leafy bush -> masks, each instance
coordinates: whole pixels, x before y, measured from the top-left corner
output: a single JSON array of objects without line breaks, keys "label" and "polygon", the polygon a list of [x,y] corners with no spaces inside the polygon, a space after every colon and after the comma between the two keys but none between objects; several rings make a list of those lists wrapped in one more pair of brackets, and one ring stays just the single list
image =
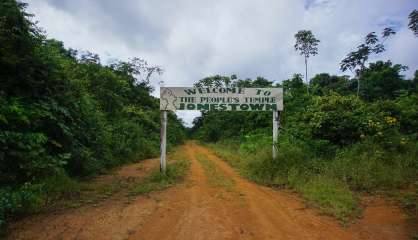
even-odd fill
[{"label": "leafy bush", "polygon": [[310,131],[310,138],[317,139],[326,140],[336,145],[342,146],[351,144],[359,140],[362,132],[362,124],[365,120],[365,113],[364,104],[357,98],[353,96],[343,96],[336,94],[332,94],[328,96],[318,97],[313,97],[313,104],[307,107],[307,111],[304,112],[300,119]]},{"label": "leafy bush", "polygon": [[43,196],[44,206],[53,205],[57,200],[64,199],[70,199],[79,196],[81,188],[80,183],[71,178],[62,170],[60,173],[47,177],[43,179],[41,184],[39,184],[42,195]]},{"label": "leafy bush", "polygon": [[43,200],[41,192],[41,186],[39,185],[24,184],[20,188],[16,190],[12,190],[9,188],[0,188],[0,228],[4,227],[8,218],[11,216],[15,216],[24,213],[35,211],[43,204]]}]

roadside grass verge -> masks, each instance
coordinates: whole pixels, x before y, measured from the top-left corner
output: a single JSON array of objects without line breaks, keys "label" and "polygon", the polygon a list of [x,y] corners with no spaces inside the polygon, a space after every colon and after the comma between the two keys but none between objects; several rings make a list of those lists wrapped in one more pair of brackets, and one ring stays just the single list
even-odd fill
[{"label": "roadside grass verge", "polygon": [[359,214],[358,201],[357,197],[353,194],[345,184],[340,181],[324,176],[316,176],[311,178],[308,182],[303,183],[298,187],[296,188],[307,201],[311,204],[318,208],[321,212],[335,217],[340,220],[344,223],[348,222],[350,218]]},{"label": "roadside grass verge", "polygon": [[77,208],[86,205],[97,205],[114,195],[123,191],[127,191],[129,195],[136,195],[166,188],[181,180],[189,166],[189,161],[187,161],[181,148],[177,148],[168,154],[168,158],[174,162],[169,164],[168,169],[167,176],[162,176],[157,169],[153,171],[144,177],[122,177],[117,175],[117,168],[109,170],[104,181],[92,179],[77,180],[69,177],[64,171],[44,179],[37,184],[26,184],[17,189],[5,188],[0,188],[0,238],[7,226],[8,221],[22,217],[29,214],[35,214],[41,212],[49,212],[55,210],[61,210],[71,208]]},{"label": "roadside grass verge", "polygon": [[277,161],[272,161],[269,150],[263,150],[255,154],[246,154],[240,151],[238,147],[230,145],[227,147],[221,144],[210,144],[209,146],[223,159],[229,163],[239,171],[241,175],[257,183],[273,187],[289,187],[299,192],[306,201],[308,205],[315,207],[325,214],[333,216],[344,223],[346,223],[352,215],[358,213],[358,200],[348,187],[342,182],[336,179],[324,176],[317,175],[313,175],[305,169],[294,168],[285,169],[284,166]]},{"label": "roadside grass verge", "polygon": [[197,157],[198,162],[202,165],[209,182],[210,185],[216,187],[220,187],[228,191],[233,191],[235,186],[235,182],[233,179],[226,177],[224,173],[220,170],[218,168],[213,162],[207,159],[205,155],[201,154],[198,154]]},{"label": "roadside grass verge", "polygon": [[[298,192],[306,201],[308,205],[318,208],[322,213],[333,216],[346,224],[361,214],[360,203],[360,194],[381,194],[390,195],[401,189],[410,189],[417,182],[418,170],[417,150],[414,145],[406,146],[403,153],[396,152],[392,153],[371,142],[362,142],[340,151],[333,156],[319,156],[314,154],[302,144],[296,144],[283,138],[280,143],[278,156],[276,160],[271,159],[270,143],[259,136],[255,139],[249,139],[249,141],[225,141],[214,144],[206,144],[211,148],[224,160],[239,171],[241,175],[257,183],[278,188],[289,188]],[[417,194],[408,190],[403,196],[400,201],[407,211],[415,215],[418,209],[416,204]]]},{"label": "roadside grass verge", "polygon": [[176,156],[178,157],[173,159],[176,161],[167,164],[166,174],[161,173],[159,169],[157,169],[152,172],[144,178],[135,186],[131,189],[129,194],[130,196],[143,195],[148,194],[155,191],[160,191],[170,187],[179,182],[183,180],[190,166],[190,162],[185,158],[178,158],[179,155]]},{"label": "roadside grass verge", "polygon": [[[65,199],[61,204],[66,207],[77,207],[83,204],[97,204],[104,200],[105,200],[117,193],[124,191],[131,193],[132,190],[151,178],[153,174],[155,179],[159,173],[159,169],[152,170],[151,172],[147,173],[143,165],[138,165],[137,170],[146,173],[145,178],[143,175],[139,176],[130,176],[126,177],[122,176],[118,176],[117,169],[110,170],[106,177],[110,177],[103,181],[85,181],[79,182],[71,179],[63,180],[57,179],[59,180],[52,179],[50,186],[51,186],[54,193],[50,194],[51,191],[48,192],[50,196],[55,196],[56,200]],[[171,152],[169,153],[168,158],[176,162],[168,166],[168,174],[170,174],[170,178],[173,178],[175,174],[180,174],[179,168],[186,164],[187,166],[187,161],[186,161],[183,153],[180,148],[176,148]],[[56,184],[57,182],[61,182],[61,184]]]},{"label": "roadside grass verge", "polygon": [[401,199],[402,204],[404,207],[404,208],[408,209],[410,214],[418,218],[418,187],[417,185],[415,192],[409,192],[403,195]]},{"label": "roadside grass verge", "polygon": [[250,180],[260,184],[273,187],[288,188],[294,189],[301,195],[308,205],[316,208],[322,213],[333,216],[345,224],[354,216],[359,215],[359,200],[355,193],[351,191],[348,185],[344,182],[334,177],[318,173],[318,169],[315,171],[306,164],[306,155],[289,148],[287,152],[282,151],[276,161],[271,158],[271,152],[270,148],[257,147],[255,151],[251,151],[243,150],[241,144],[227,143],[219,143],[217,144],[208,144],[218,155],[232,166],[237,169],[240,174]]}]

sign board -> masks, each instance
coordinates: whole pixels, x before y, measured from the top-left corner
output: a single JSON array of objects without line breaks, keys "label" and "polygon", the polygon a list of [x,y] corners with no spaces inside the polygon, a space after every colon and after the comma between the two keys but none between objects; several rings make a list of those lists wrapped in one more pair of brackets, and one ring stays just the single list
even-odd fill
[{"label": "sign board", "polygon": [[160,87],[161,130],[160,143],[160,169],[165,175],[166,169],[166,141],[167,119],[167,111],[184,110],[200,110],[209,111],[213,110],[226,111],[273,111],[273,159],[276,159],[277,153],[277,140],[280,124],[280,113],[283,109],[283,88],[249,88],[227,87],[220,88],[204,87],[200,88],[188,87]]},{"label": "sign board", "polygon": [[283,111],[283,88],[231,88],[227,87],[221,88],[211,88],[205,87],[201,88],[185,87],[160,87],[160,109],[165,111],[169,110],[173,111],[178,110],[204,110],[208,111],[212,110],[227,111]]}]

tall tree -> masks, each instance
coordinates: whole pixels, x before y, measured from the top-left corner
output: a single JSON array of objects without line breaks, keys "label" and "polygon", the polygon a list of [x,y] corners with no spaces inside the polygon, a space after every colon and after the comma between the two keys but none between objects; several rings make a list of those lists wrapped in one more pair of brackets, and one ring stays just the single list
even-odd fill
[{"label": "tall tree", "polygon": [[418,37],[418,10],[414,9],[409,15],[409,23],[408,25],[409,27],[413,32],[416,37]]},{"label": "tall tree", "polygon": [[348,87],[349,85],[349,76],[343,76],[331,75],[327,73],[316,74],[313,78],[312,77],[310,82],[312,86],[312,91],[311,89],[312,94],[321,95],[326,95],[330,93],[330,91],[333,91],[343,95],[347,94],[349,89]]},{"label": "tall tree", "polygon": [[340,69],[344,72],[348,70],[354,71],[356,75],[357,79],[357,96],[359,95],[360,89],[360,76],[365,69],[367,61],[368,61],[371,54],[378,54],[385,51],[384,43],[390,36],[395,34],[392,28],[385,28],[382,33],[381,39],[379,39],[375,32],[370,32],[365,38],[365,42],[357,46],[357,50],[351,52],[341,61],[340,65]]},{"label": "tall tree", "polygon": [[294,45],[295,49],[295,50],[300,52],[301,53],[299,54],[304,56],[305,64],[305,80],[307,83],[307,93],[309,94],[308,70],[307,64],[308,60],[308,59],[311,55],[315,56],[318,52],[318,47],[317,47],[320,40],[316,39],[312,32],[309,30],[299,30],[295,35],[296,40],[296,44]]},{"label": "tall tree", "polygon": [[404,79],[402,72],[408,69],[407,67],[399,64],[394,64],[389,60],[385,62],[379,61],[370,64],[364,71],[361,76],[362,88],[360,92],[360,96],[365,100],[370,101],[374,101],[380,99],[394,99],[399,95],[399,91],[407,89],[411,82]]}]

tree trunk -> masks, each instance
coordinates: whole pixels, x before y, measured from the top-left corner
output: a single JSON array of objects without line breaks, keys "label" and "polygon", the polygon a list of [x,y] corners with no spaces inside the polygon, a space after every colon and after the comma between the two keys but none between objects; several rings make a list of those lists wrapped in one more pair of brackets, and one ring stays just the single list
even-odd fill
[{"label": "tree trunk", "polygon": [[309,96],[309,84],[308,77],[307,62],[307,58],[305,55],[305,79],[307,86],[307,93]]},{"label": "tree trunk", "polygon": [[359,97],[360,83],[360,77],[358,77],[357,80],[357,97]]},{"label": "tree trunk", "polygon": [[357,97],[359,97],[360,87],[360,80],[361,76],[365,69],[365,62],[363,62],[359,71],[357,75]]}]

